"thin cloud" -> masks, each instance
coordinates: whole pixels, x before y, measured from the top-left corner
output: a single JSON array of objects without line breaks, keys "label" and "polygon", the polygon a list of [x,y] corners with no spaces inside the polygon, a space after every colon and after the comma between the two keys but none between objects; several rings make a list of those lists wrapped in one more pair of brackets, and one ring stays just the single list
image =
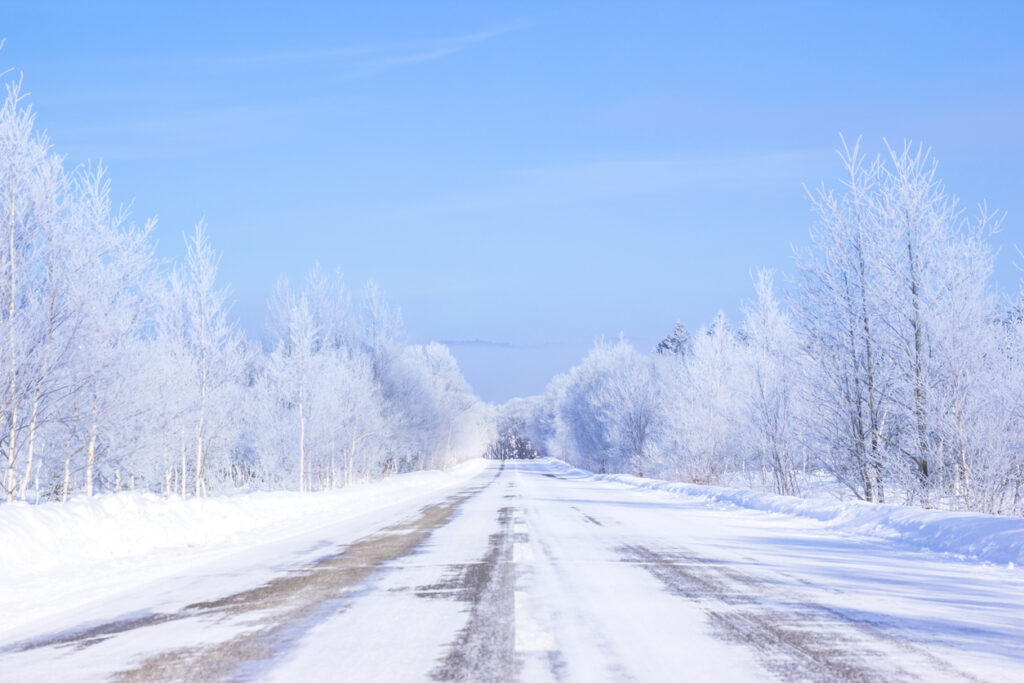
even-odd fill
[{"label": "thin cloud", "polygon": [[[338,105],[331,97],[306,97],[298,105],[276,106],[259,102],[242,102],[230,105],[183,108],[163,107],[159,115],[92,125],[68,126],[53,132],[64,139],[103,140],[104,155],[110,158],[125,159],[181,157],[203,150],[249,144],[266,137],[268,131],[277,129],[287,121],[336,110]],[[387,71],[441,59],[527,27],[525,22],[449,37],[373,43],[316,49],[172,56],[163,58],[133,60],[136,66],[177,70],[186,73],[196,69],[209,70],[221,69],[258,71],[290,66],[318,67],[330,72],[329,81],[338,82],[356,79]],[[110,94],[94,91],[70,104],[84,107],[100,96],[115,97],[123,92],[119,88]],[[112,62],[101,60],[77,60],[76,67],[124,66],[124,60]],[[147,93],[156,99],[166,91],[152,87]],[[141,91],[132,89],[132,99],[137,102]]]},{"label": "thin cloud", "polygon": [[408,44],[397,49],[392,49],[391,54],[376,61],[375,65],[381,67],[398,66],[430,61],[460,52],[472,46],[520,29],[520,25],[470,34],[442,40],[422,42],[418,44]]},{"label": "thin cloud", "polygon": [[519,23],[462,35],[430,39],[384,42],[310,49],[179,56],[154,60],[155,64],[171,67],[212,67],[241,68],[324,62],[337,62],[361,72],[376,71],[435,60],[454,54],[497,37],[521,30],[528,24]]}]

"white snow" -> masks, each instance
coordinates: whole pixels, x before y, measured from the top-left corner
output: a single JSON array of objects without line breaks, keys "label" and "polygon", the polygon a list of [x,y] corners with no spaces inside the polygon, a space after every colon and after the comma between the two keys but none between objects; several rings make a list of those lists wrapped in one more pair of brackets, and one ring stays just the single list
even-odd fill
[{"label": "white snow", "polygon": [[[222,642],[258,628],[257,612],[216,617],[188,616],[184,606],[259,586],[337,552],[337,548],[417,516],[422,508],[458,491],[477,490],[413,552],[389,561],[339,601],[329,602],[290,632],[273,658],[250,662],[239,675],[267,680],[320,680],[335,673],[353,680],[421,680],[440,668],[468,628],[506,643],[521,680],[750,680],[766,677],[765,658],[782,657],[770,638],[744,643],[723,636],[709,615],[750,624],[782,622],[792,633],[804,629],[820,648],[836,644],[883,681],[911,672],[929,680],[953,680],[959,670],[986,680],[1014,681],[1024,661],[1019,645],[1024,635],[1024,571],[967,556],[1019,557],[1020,520],[784,498],[743,491],[592,474],[549,460],[505,464],[474,462],[445,473],[417,473],[333,494],[257,494],[199,501],[87,501],[53,513],[48,506],[11,506],[9,514],[36,530],[36,537],[10,535],[9,518],[0,515],[5,541],[27,543],[11,566],[0,567],[5,617],[0,629],[0,659],[7,675],[22,680],[50,679],[71,670],[79,680],[104,680],[156,653]],[[185,613],[178,619],[122,632],[83,647],[42,647],[4,652],[5,645],[140,615]],[[463,591],[495,550],[490,584],[467,597]],[[468,649],[469,666],[488,666],[484,650]],[[129,551],[118,548],[122,538],[146,535],[169,536],[139,540]],[[630,550],[655,552],[671,564],[662,566]],[[69,544],[61,561],[38,554],[60,552],[59,543]],[[74,561],[90,545],[89,563]],[[943,553],[919,550],[945,543]],[[72,530],[50,529],[55,520]]]},{"label": "white snow", "polygon": [[736,508],[798,516],[823,522],[826,529],[841,534],[858,534],[895,540],[909,549],[928,550],[1001,564],[1024,566],[1024,519],[972,513],[937,511],[904,506],[866,503],[861,501],[835,501],[810,499],[757,492],[751,490],[682,483],[617,474],[597,474],[578,469],[560,461],[551,461],[559,470],[561,475],[621,484],[642,490],[659,492],[689,499],[719,508]]},{"label": "white snow", "polygon": [[121,493],[77,498],[65,503],[26,504],[12,503],[0,506],[0,548],[8,549],[0,567],[0,581],[83,563],[105,562],[147,556],[160,551],[242,543],[299,528],[306,529],[388,503],[395,503],[433,489],[466,480],[487,466],[483,459],[477,459],[447,472],[427,471],[404,474],[376,482],[357,484],[343,489],[314,493],[280,492],[258,492],[200,498],[167,497],[149,493]]},{"label": "white snow", "polygon": [[0,579],[6,611],[0,634],[7,633],[38,617],[95,599],[104,593],[143,583],[187,564],[193,565],[224,555],[294,537],[314,535],[319,529],[394,506],[436,496],[442,490],[464,484],[488,466],[484,459],[475,459],[446,471],[420,471],[326,492],[259,492],[201,498],[164,497],[149,493],[123,493],[77,498],[64,503],[27,504],[18,502],[0,505]]}]

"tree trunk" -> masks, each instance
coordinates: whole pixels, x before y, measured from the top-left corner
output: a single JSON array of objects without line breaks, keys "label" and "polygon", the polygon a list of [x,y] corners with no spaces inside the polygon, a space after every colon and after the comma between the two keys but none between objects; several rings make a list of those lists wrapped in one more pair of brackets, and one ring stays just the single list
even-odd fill
[{"label": "tree trunk", "polygon": [[187,453],[184,423],[181,427],[180,438],[181,460],[181,469],[180,486],[182,499],[187,496]]},{"label": "tree trunk", "polygon": [[26,500],[27,487],[30,476],[33,463],[35,438],[38,426],[38,409],[40,397],[40,392],[38,387],[34,396],[32,414],[30,421],[29,434],[25,475],[22,482],[20,496],[22,501]]},{"label": "tree trunk", "polygon": [[65,447],[64,471],[62,493],[62,502],[66,502],[68,498],[69,494],[71,472],[70,463],[72,455],[71,446],[73,432],[69,432]]},{"label": "tree trunk", "polygon": [[[928,449],[927,442],[925,382],[923,360],[924,352],[923,325],[920,309],[920,286],[916,251],[915,253],[913,235],[909,234],[907,242],[908,262],[913,315],[912,324],[914,343],[914,410],[918,444],[918,454],[916,460],[917,475],[921,484],[923,500],[927,508],[928,494]],[[909,225],[911,219],[908,215],[907,220]]]},{"label": "tree trunk", "polygon": [[8,252],[9,266],[8,331],[9,371],[11,375],[9,387],[10,414],[7,473],[5,484],[7,501],[13,500],[15,495],[15,467],[17,420],[17,359],[14,336],[16,301],[16,272],[17,256],[15,248],[15,240],[17,223],[14,196],[15,183],[12,179],[8,186],[9,217],[10,216]]},{"label": "tree trunk", "polygon": [[200,326],[200,395],[199,414],[196,435],[196,450],[195,454],[196,476],[195,496],[201,496],[205,488],[203,467],[204,451],[204,443],[205,411],[209,377],[207,339],[207,332],[206,301],[204,293],[200,298],[199,322]]},{"label": "tree trunk", "polygon": [[306,465],[305,442],[305,421],[303,401],[303,391],[300,384],[299,403],[298,407],[299,411],[299,421],[300,425],[299,444],[300,465],[299,470],[299,491],[302,492],[305,490],[305,473]]},{"label": "tree trunk", "polygon": [[6,501],[10,501],[14,500],[16,492],[14,449],[14,431],[12,428],[11,439],[11,443],[8,444],[7,456],[8,464],[5,482]]},{"label": "tree trunk", "polygon": [[202,432],[204,419],[201,412],[196,434],[195,469],[196,469],[195,478],[195,493],[196,497],[201,497],[203,489],[203,472],[204,446]]},{"label": "tree trunk", "polygon": [[93,484],[96,447],[98,426],[93,422],[87,447],[86,480],[86,495],[91,497],[93,494]]}]

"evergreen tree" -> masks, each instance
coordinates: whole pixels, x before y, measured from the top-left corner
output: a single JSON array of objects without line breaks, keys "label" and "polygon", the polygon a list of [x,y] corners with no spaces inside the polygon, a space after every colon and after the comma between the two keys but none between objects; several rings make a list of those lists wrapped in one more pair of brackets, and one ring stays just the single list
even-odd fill
[{"label": "evergreen tree", "polygon": [[656,346],[655,352],[660,354],[677,356],[682,357],[686,356],[690,347],[690,339],[689,334],[682,322],[677,321],[671,333]]}]

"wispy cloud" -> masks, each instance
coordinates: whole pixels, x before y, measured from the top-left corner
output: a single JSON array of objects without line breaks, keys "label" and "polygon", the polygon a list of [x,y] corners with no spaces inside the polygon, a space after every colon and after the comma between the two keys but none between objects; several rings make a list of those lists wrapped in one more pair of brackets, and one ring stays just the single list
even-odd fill
[{"label": "wispy cloud", "polygon": [[369,49],[362,53],[362,58],[352,64],[353,68],[348,75],[352,78],[397,68],[433,61],[457,54],[477,45],[498,37],[521,29],[524,25],[516,25],[443,39],[392,44]]},{"label": "wispy cloud", "polygon": [[[105,155],[109,158],[125,159],[178,157],[191,155],[197,151],[247,144],[264,139],[270,131],[285,127],[285,122],[334,111],[338,104],[307,97],[289,104],[244,101],[228,104],[220,103],[189,107],[167,107],[152,115],[59,129],[53,133],[66,140],[101,140]],[[297,68],[315,65],[330,71],[335,80],[347,80],[444,58],[503,35],[522,29],[526,24],[516,24],[451,37],[299,50],[176,56],[135,62],[149,66],[186,71],[196,69],[246,69],[255,71],[293,65]],[[151,89],[150,96],[164,95],[164,90]],[[139,91],[133,90],[133,97],[138,98]]]},{"label": "wispy cloud", "polygon": [[437,60],[460,52],[498,37],[524,29],[528,24],[517,23],[455,36],[311,48],[172,56],[153,60],[153,64],[166,67],[246,68],[263,68],[277,66],[320,63],[342,67],[354,74],[362,74]]},{"label": "wispy cloud", "polygon": [[366,66],[388,67],[429,61],[460,52],[475,45],[521,29],[524,25],[518,24],[451,37],[394,42],[375,43],[327,49],[269,53],[255,56],[255,61],[274,62],[294,62],[321,61],[343,58],[363,58]]}]

